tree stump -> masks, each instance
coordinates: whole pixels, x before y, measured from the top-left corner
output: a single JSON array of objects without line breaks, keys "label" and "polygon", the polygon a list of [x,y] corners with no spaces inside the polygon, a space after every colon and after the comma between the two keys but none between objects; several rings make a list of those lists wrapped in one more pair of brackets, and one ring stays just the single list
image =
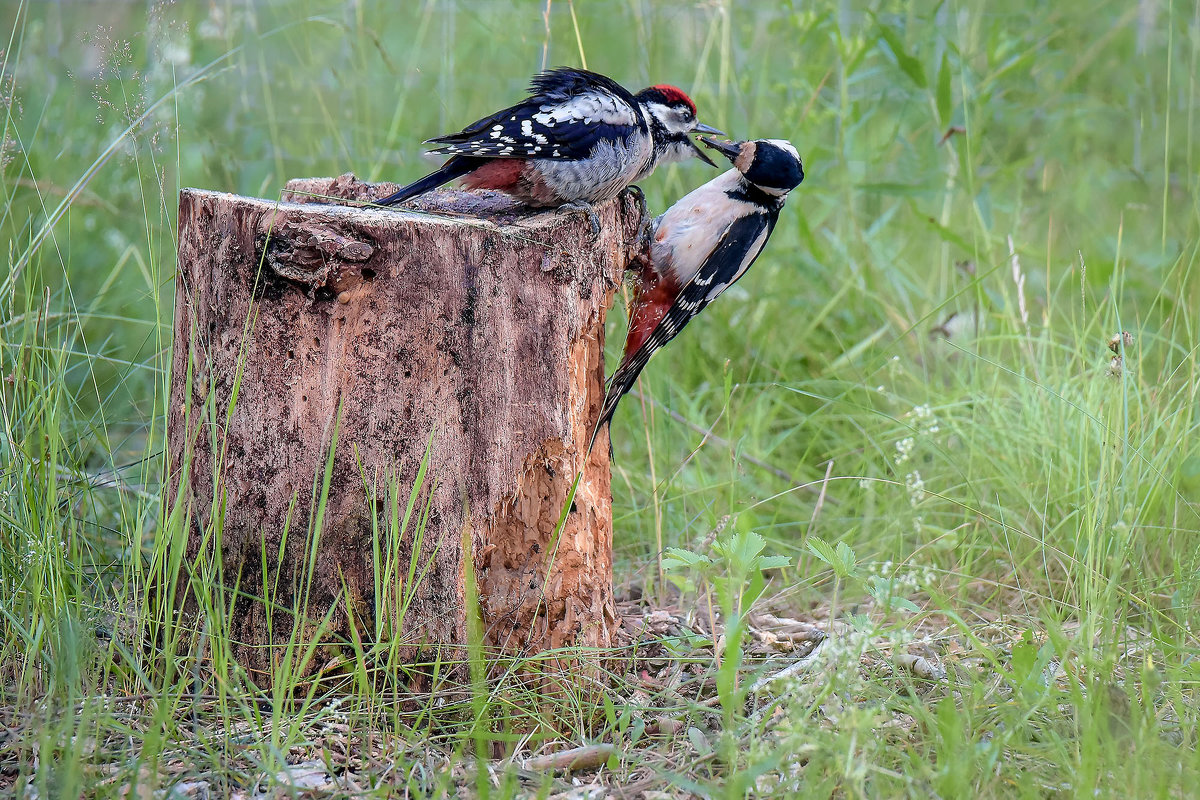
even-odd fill
[{"label": "tree stump", "polygon": [[[301,643],[322,643],[299,671],[310,675],[351,643],[391,640],[408,663],[459,658],[467,638],[467,571],[473,566],[486,648],[517,655],[575,646],[606,648],[613,632],[611,479],[605,440],[584,456],[603,397],[605,315],[633,250],[640,216],[629,196],[596,207],[603,230],[596,241],[581,213],[533,213],[494,193],[436,192],[420,201],[431,214],[335,205],[311,194],[365,200],[395,189],[342,178],[292,181],[281,203],[185,188],[179,198],[179,253],[168,445],[174,500],[189,518],[187,565],[207,559],[233,594],[233,655],[257,682],[277,672],[295,627]],[[577,473],[583,472],[560,537],[553,535]],[[415,485],[415,506],[405,530],[398,528]]]}]

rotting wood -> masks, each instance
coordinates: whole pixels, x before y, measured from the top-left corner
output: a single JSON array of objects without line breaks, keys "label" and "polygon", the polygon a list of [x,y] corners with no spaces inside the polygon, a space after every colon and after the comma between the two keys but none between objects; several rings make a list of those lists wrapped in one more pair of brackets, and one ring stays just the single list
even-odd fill
[{"label": "rotting wood", "polygon": [[[189,513],[187,565],[202,561],[218,527],[224,583],[240,587],[232,616],[233,654],[258,682],[278,671],[299,609],[303,642],[314,640],[324,619],[323,647],[301,671],[309,674],[350,653],[351,641],[396,638],[406,663],[460,658],[465,636],[464,559],[471,558],[478,578],[486,647],[513,655],[574,646],[607,647],[616,624],[612,594],[610,470],[604,441],[585,459],[586,443],[603,398],[604,318],[634,246],[640,213],[627,196],[596,207],[603,227],[597,240],[579,212],[531,214],[496,193],[436,192],[418,201],[427,214],[322,203],[382,196],[393,189],[344,177],[291,181],[282,203],[189,189],[180,193],[178,277],[168,443],[174,502]],[[386,531],[395,508],[402,515],[430,440],[429,467],[412,522],[397,547],[389,584],[379,584],[376,551],[388,552]],[[310,535],[315,487],[320,487],[335,427],[337,440],[319,538]],[[576,474],[584,472],[559,542],[552,535]],[[417,517],[428,517],[416,562],[416,580],[408,581]]]}]

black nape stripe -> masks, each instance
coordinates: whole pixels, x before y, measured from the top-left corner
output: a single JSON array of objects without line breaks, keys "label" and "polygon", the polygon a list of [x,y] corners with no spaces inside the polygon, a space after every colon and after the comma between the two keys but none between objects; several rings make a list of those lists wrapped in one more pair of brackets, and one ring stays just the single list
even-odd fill
[{"label": "black nape stripe", "polygon": [[777,195],[764,191],[754,184],[744,179],[737,186],[726,191],[726,195],[732,199],[751,203],[772,210],[777,210],[783,207],[787,195]]}]

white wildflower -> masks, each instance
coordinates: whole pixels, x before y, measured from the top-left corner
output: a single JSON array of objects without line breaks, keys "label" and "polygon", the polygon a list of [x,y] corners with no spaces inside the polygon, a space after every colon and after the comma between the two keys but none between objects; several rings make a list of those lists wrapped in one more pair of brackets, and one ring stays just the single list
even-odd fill
[{"label": "white wildflower", "polygon": [[922,435],[934,435],[940,430],[937,418],[934,414],[930,405],[926,404],[922,404],[914,407],[910,415],[915,419],[918,432]]},{"label": "white wildflower", "polygon": [[925,484],[917,470],[907,474],[905,480],[905,485],[910,499],[910,503],[914,508],[924,499],[925,493]]}]

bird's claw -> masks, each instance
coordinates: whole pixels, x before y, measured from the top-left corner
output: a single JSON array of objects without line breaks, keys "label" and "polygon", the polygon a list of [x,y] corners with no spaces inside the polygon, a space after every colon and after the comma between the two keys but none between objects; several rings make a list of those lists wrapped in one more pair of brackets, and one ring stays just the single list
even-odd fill
[{"label": "bird's claw", "polygon": [[640,219],[638,230],[635,237],[639,252],[647,252],[651,245],[651,220],[649,216],[644,216]]},{"label": "bird's claw", "polygon": [[643,191],[637,185],[630,185],[626,190],[634,199],[638,212],[638,216],[639,222],[636,237],[639,242],[642,242],[649,228],[651,219],[645,195]]},{"label": "bird's claw", "polygon": [[626,191],[633,197],[638,209],[641,218],[645,219],[649,217],[649,213],[648,206],[644,192],[637,185],[631,185],[626,187]]},{"label": "bird's claw", "polygon": [[644,192],[637,185],[631,185],[625,189],[633,197],[638,209],[638,227],[635,235],[635,239],[639,252],[647,251],[650,245],[650,233],[652,220]]},{"label": "bird's claw", "polygon": [[587,216],[590,225],[593,241],[597,241],[600,237],[602,227],[599,217],[594,208],[591,204],[581,200],[565,203],[559,207],[558,211],[569,210],[578,210],[584,212]]}]

